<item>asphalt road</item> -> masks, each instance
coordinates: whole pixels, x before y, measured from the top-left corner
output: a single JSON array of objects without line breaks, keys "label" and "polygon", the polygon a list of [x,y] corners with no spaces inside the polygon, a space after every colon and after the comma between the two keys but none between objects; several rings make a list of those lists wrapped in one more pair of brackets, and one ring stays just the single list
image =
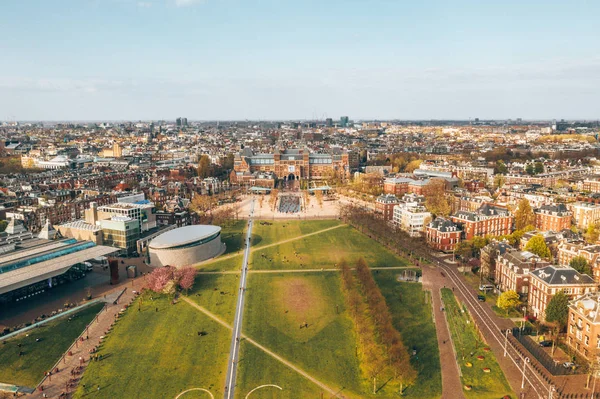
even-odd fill
[{"label": "asphalt road", "polygon": [[234,398],[234,393],[236,381],[237,365],[239,357],[239,349],[241,337],[241,330],[247,277],[251,235],[253,224],[254,205],[255,203],[253,199],[251,206],[248,222],[247,234],[244,243],[245,246],[241,273],[240,284],[233,327],[233,331],[230,349],[226,379],[225,394],[225,399],[230,399]]}]

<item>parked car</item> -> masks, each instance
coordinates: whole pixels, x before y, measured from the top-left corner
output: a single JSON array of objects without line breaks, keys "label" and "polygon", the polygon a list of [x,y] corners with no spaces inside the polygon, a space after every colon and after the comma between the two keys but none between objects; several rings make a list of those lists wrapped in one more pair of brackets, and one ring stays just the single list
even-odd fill
[{"label": "parked car", "polygon": [[574,369],[578,367],[578,365],[573,362],[565,362],[564,364],[563,362],[563,367],[567,368],[568,369],[570,368]]},{"label": "parked car", "polygon": [[484,292],[491,291],[494,289],[494,286],[490,284],[483,284],[479,286],[479,290]]},{"label": "parked car", "polygon": [[544,340],[539,342],[539,346],[544,347],[551,347],[552,345],[552,341],[550,340]]},{"label": "parked car", "polygon": [[486,300],[486,297],[483,295],[478,295],[477,297],[478,301],[483,302],[487,301]]}]

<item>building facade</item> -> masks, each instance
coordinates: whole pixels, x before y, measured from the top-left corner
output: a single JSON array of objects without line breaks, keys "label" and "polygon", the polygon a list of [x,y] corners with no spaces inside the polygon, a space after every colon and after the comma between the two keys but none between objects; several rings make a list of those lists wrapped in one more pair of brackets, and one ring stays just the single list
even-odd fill
[{"label": "building facade", "polygon": [[549,205],[544,205],[535,211],[536,220],[535,225],[536,229],[543,231],[553,231],[557,232],[571,227],[572,214],[564,204],[553,204]]},{"label": "building facade", "polygon": [[452,221],[441,217],[438,217],[427,225],[426,230],[426,240],[428,245],[433,249],[444,252],[452,252],[460,241],[462,232]]},{"label": "building facade", "polygon": [[385,221],[391,221],[393,218],[393,210],[395,206],[399,204],[399,199],[395,195],[391,194],[385,194],[379,196],[376,200],[375,204],[375,208],[376,212],[380,213]]},{"label": "building facade", "polygon": [[250,148],[246,148],[234,157],[234,172],[231,176],[235,181],[242,180],[244,175],[251,174],[255,172],[273,172],[279,180],[324,179],[335,177],[349,178],[351,170],[359,166],[353,164],[355,158],[350,156],[349,152],[311,153],[308,148],[277,150],[271,154],[255,154]]},{"label": "building facade", "polygon": [[544,261],[539,257],[527,251],[508,250],[498,257],[496,265],[495,276],[495,282],[499,290],[503,292],[511,290],[517,292],[523,300],[527,299],[529,291],[530,281],[530,272],[539,268],[549,266],[548,262]]},{"label": "building facade", "polygon": [[597,286],[593,279],[588,275],[582,274],[569,267],[565,267],[547,266],[530,272],[530,287],[528,297],[528,306],[531,313],[537,318],[541,320],[545,320],[545,312],[548,304],[552,297],[560,291],[562,291],[572,300],[580,296],[588,293],[597,291]]},{"label": "building facade", "polygon": [[596,357],[600,349],[600,295],[597,291],[585,295],[571,302],[569,308],[567,331],[567,344],[579,354],[589,360],[597,361]]},{"label": "building facade", "polygon": [[484,204],[475,212],[460,211],[451,217],[452,221],[460,226],[464,233],[464,240],[470,240],[476,236],[484,237],[485,235],[496,236],[507,235],[511,233],[514,219],[507,209],[488,204]]}]

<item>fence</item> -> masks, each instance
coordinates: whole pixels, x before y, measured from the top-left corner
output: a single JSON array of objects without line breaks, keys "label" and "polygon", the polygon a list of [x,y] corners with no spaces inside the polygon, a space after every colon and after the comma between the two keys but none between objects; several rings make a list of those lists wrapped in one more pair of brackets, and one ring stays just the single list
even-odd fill
[{"label": "fence", "polygon": [[513,335],[551,374],[555,376],[571,375],[576,374],[581,374],[585,373],[584,367],[580,367],[573,370],[572,368],[566,368],[560,363],[552,358],[552,356],[542,347],[537,343],[532,340],[529,336],[522,334],[519,328],[513,328],[512,331]]}]

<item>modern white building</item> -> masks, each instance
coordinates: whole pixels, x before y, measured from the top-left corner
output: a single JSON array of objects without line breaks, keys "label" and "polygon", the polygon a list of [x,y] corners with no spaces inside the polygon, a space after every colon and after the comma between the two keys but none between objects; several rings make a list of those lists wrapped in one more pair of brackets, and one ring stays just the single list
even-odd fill
[{"label": "modern white building", "polygon": [[424,233],[426,224],[430,221],[432,214],[427,211],[425,207],[415,202],[407,202],[395,206],[393,212],[393,223],[412,237],[421,237]]},{"label": "modern white building", "polygon": [[219,256],[225,251],[225,244],[221,242],[221,227],[209,225],[191,225],[174,229],[166,232],[151,240],[148,246],[151,266],[158,267],[166,266],[183,267],[192,265],[205,260]]}]

